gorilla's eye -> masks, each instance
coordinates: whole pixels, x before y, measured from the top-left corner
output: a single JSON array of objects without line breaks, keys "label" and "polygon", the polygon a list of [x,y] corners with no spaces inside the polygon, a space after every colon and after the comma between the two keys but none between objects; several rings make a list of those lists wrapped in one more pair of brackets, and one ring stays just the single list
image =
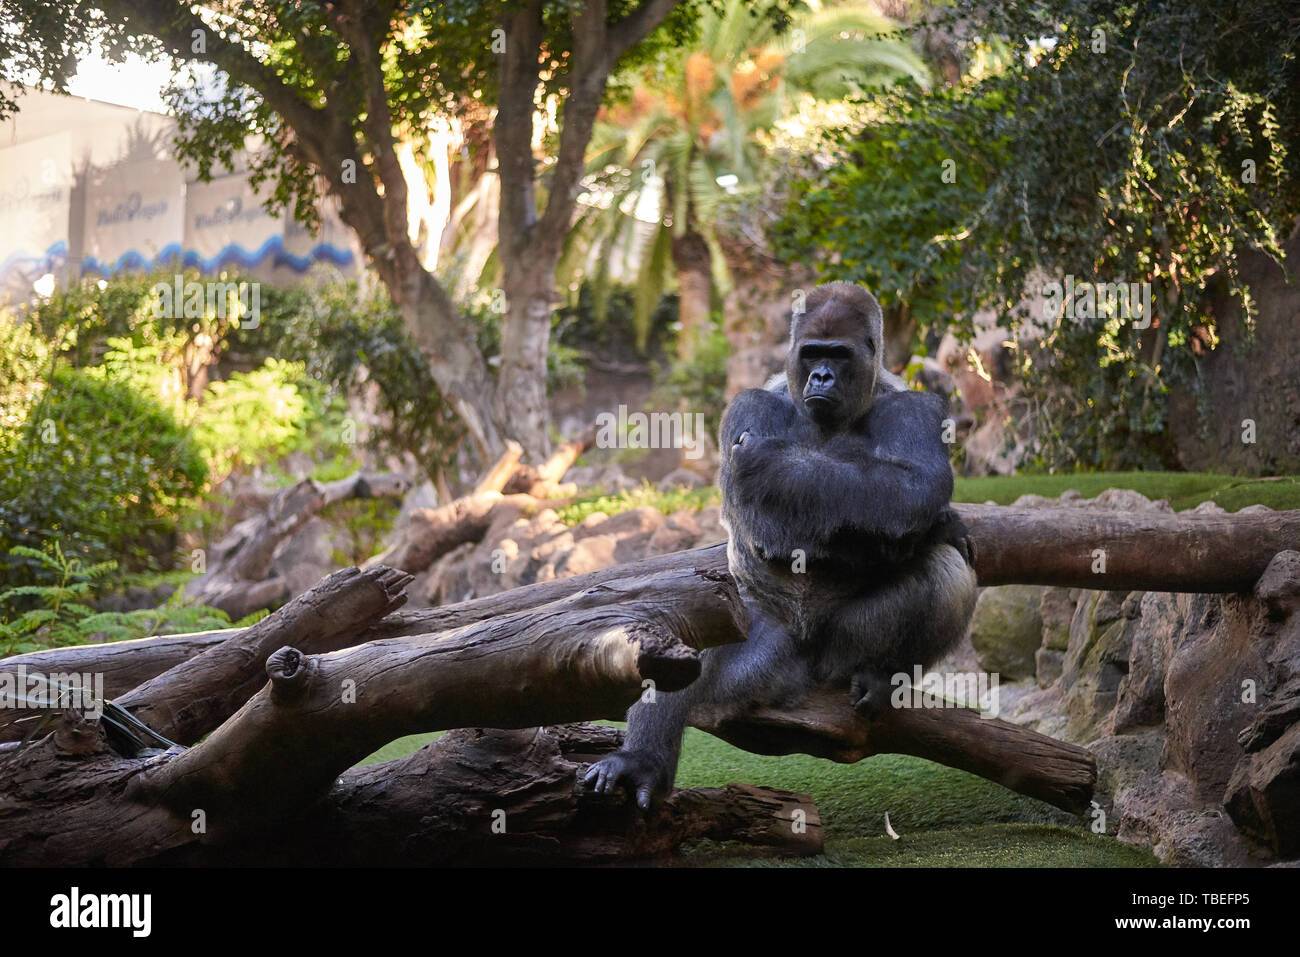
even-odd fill
[{"label": "gorilla's eye", "polygon": [[819,342],[809,342],[804,344],[799,353],[800,359],[806,361],[833,359],[843,360],[852,358],[853,352],[850,347],[841,343]]}]

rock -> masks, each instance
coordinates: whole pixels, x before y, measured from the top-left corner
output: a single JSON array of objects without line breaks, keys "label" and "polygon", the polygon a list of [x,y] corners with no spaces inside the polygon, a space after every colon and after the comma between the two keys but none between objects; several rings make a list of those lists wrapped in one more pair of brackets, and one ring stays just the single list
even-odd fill
[{"label": "rock", "polygon": [[574,529],[574,540],[579,541],[596,534],[621,537],[653,532],[664,519],[663,514],[651,506],[642,506],[607,517],[601,521],[588,524],[595,516],[590,516]]},{"label": "rock", "polygon": [[1092,500],[1081,500],[1078,504],[1085,504],[1089,507],[1110,510],[1132,512],[1153,512],[1174,513],[1168,501],[1164,500],[1152,501],[1134,490],[1121,488],[1108,488]]},{"label": "rock", "polygon": [[1145,778],[1160,774],[1160,761],[1165,742],[1165,735],[1162,728],[1151,728],[1138,733],[1103,736],[1087,746],[1097,759],[1098,777],[1095,792],[1098,802],[1110,804],[1118,793],[1137,784]]},{"label": "rock", "polygon": [[1284,857],[1300,855],[1300,723],[1296,723],[1264,750],[1246,756],[1236,768],[1227,786],[1224,804],[1232,819],[1240,829],[1272,848],[1274,852]]},{"label": "rock", "polygon": [[567,530],[534,547],[532,557],[542,563],[559,561],[563,556],[573,548],[576,538],[574,532],[576,530]]},{"label": "rock", "polygon": [[1035,668],[1036,682],[1039,688],[1047,688],[1060,678],[1063,670],[1064,652],[1045,648],[1040,648],[1035,651]]},{"label": "rock", "polygon": [[1036,672],[1035,653],[1042,644],[1042,622],[1039,610],[1042,590],[1039,586],[1006,585],[984,589],[978,598],[969,631],[971,642],[978,656],[982,668],[988,672],[1000,674],[1004,680],[1034,676]]},{"label": "rock", "polygon": [[1068,646],[1071,625],[1077,604],[1077,597],[1073,594],[1074,590],[1060,587],[1048,587],[1043,589],[1039,608],[1042,625],[1042,648],[1050,650],[1064,652]]},{"label": "rock", "polygon": [[555,577],[560,578],[583,574],[619,564],[620,560],[615,554],[620,540],[614,535],[591,535],[574,544],[573,548],[555,561]]},{"label": "rock", "polygon": [[700,534],[700,529],[694,514],[686,510],[681,510],[669,516],[655,529],[646,545],[645,552],[646,557],[671,553],[693,547]]},{"label": "rock", "polygon": [[725,542],[728,538],[727,532],[721,522],[720,506],[712,505],[700,510],[696,515],[696,519],[699,529],[699,536],[695,543],[695,547],[701,547],[716,543]]},{"label": "rock", "polygon": [[639,483],[625,475],[619,466],[611,465],[602,472],[596,486],[602,488],[613,494],[626,490],[634,489],[639,487]]},{"label": "rock", "polygon": [[345,552],[351,544],[345,531],[336,527],[319,516],[313,516],[291,536],[283,540],[277,545],[271,565],[271,577],[280,577],[286,584],[291,598],[307,591],[328,574],[347,564]]},{"label": "rock", "polygon": [[1274,555],[1255,586],[1254,594],[1267,608],[1271,618],[1281,619],[1293,614],[1300,606],[1300,551],[1286,550]]},{"label": "rock", "polygon": [[664,477],[657,485],[659,491],[669,491],[679,488],[693,489],[703,487],[711,484],[709,479],[690,469],[684,468],[677,468]]},{"label": "rock", "polygon": [[1281,689],[1271,695],[1255,720],[1238,735],[1238,741],[1248,753],[1262,750],[1272,744],[1293,724],[1300,721],[1300,676],[1294,676]]},{"label": "rock", "polygon": [[1141,620],[1133,630],[1129,648],[1128,673],[1121,679],[1117,691],[1113,728],[1118,733],[1129,729],[1162,723],[1165,715],[1164,683],[1166,658],[1172,645],[1173,630],[1181,624],[1181,616],[1168,595],[1150,593],[1141,597]]},{"label": "rock", "polygon": [[[1125,601],[1127,593],[1083,591],[1071,627],[1070,640],[1064,658],[1061,682],[1065,692],[1065,707],[1072,739],[1086,743],[1105,731],[1105,725],[1116,703],[1119,684],[1128,669],[1128,653],[1133,634],[1125,626],[1127,621]],[[1137,606],[1135,602],[1128,611],[1135,615]]]},{"label": "rock", "polygon": [[1174,772],[1166,771],[1141,778],[1137,784],[1119,791],[1114,801],[1114,813],[1120,820],[1116,834],[1121,840],[1148,845],[1166,865],[1186,867],[1213,867],[1240,866],[1251,863],[1250,849],[1220,807],[1202,805],[1193,798],[1194,789],[1186,778]]},{"label": "rock", "polygon": [[416,594],[423,594],[426,602],[432,606],[455,603],[473,597],[473,590],[470,584],[466,560],[476,547],[473,543],[465,543],[455,548],[437,560],[421,578],[418,591],[414,585],[408,590]]},{"label": "rock", "polygon": [[596,485],[599,479],[600,469],[592,466],[573,466],[562,476],[562,483],[573,484],[582,489],[590,488]]},{"label": "rock", "polygon": [[1267,620],[1261,605],[1252,599],[1235,596],[1179,595],[1171,598],[1181,614],[1182,629],[1151,622],[1150,627],[1167,628],[1162,637],[1168,644],[1164,672],[1165,722],[1169,736],[1165,767],[1181,771],[1193,781],[1198,798],[1213,805],[1222,802],[1227,784],[1243,753],[1237,734],[1257,717],[1259,706],[1244,688],[1268,688],[1270,668],[1267,658],[1284,652],[1283,642],[1261,640]]}]

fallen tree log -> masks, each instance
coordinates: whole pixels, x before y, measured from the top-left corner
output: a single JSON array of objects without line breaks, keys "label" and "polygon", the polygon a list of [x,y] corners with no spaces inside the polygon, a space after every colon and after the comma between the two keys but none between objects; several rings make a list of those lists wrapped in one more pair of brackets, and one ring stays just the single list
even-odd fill
[{"label": "fallen tree log", "polygon": [[[1300,511],[1220,515],[1143,513],[1138,515],[1074,508],[1068,509],[957,505],[974,542],[976,571],[981,585],[1020,583],[1119,590],[1249,591],[1275,553],[1300,545]],[[391,613],[355,638],[360,641],[446,630],[553,601],[603,582],[686,567],[720,573],[726,570],[725,545],[720,544],[614,566],[584,575],[535,584],[462,603]],[[109,683],[124,667],[141,682],[222,639],[217,632],[123,643],[53,649],[0,661],[0,670],[23,663],[32,671],[103,671]],[[1094,572],[1096,548],[1106,551],[1105,571]],[[0,741],[6,735],[0,722]]]},{"label": "fallen tree log", "polygon": [[1023,508],[962,504],[955,507],[967,525],[976,549],[976,568],[981,585],[1030,584],[1110,590],[1212,593],[1249,593],[1276,553],[1300,547],[1300,510],[1275,511],[1259,506],[1233,514],[1136,512],[1128,513],[1082,507]]},{"label": "fallen tree log", "polygon": [[[664,688],[680,687],[699,672],[695,648],[743,637],[743,609],[729,578],[684,570],[602,585],[512,619],[499,617],[447,634],[379,642],[314,657],[284,646],[265,663],[271,682],[198,745],[127,755],[114,750],[100,723],[66,710],[53,731],[30,746],[0,745],[0,864],[122,864],[174,862],[203,863],[274,852],[283,821],[317,813],[345,785],[336,776],[379,744],[412,731],[481,724],[522,724],[620,715],[651,679]],[[285,608],[264,620],[261,637],[237,636],[188,664],[214,688],[243,679],[247,658],[256,656],[272,634],[301,628]],[[701,800],[702,833],[722,833],[743,807],[786,808],[787,799],[721,792]],[[341,601],[330,601],[336,631],[361,628],[374,611],[372,603],[355,601],[345,620]],[[384,590],[407,577],[388,569],[350,570],[346,582]],[[151,681],[153,696],[169,701],[168,679],[187,685],[194,675],[182,671]],[[403,847],[385,844],[376,860],[396,861]],[[174,705],[155,712],[193,721]],[[566,778],[572,801],[577,776]],[[512,800],[499,794],[496,811]],[[329,842],[317,831],[312,845]],[[338,598],[339,587],[322,590]]]},{"label": "fallen tree log", "polygon": [[912,708],[891,709],[870,723],[863,720],[848,705],[848,688],[822,689],[798,705],[781,709],[765,708],[725,711],[696,717],[693,725],[752,753],[777,755],[805,753],[842,763],[854,763],[872,755],[888,753],[909,754],[970,772],[1078,815],[1088,808],[1097,778],[1096,760],[1084,749],[995,718],[981,717],[977,711],[962,707]]},{"label": "fallen tree log", "polygon": [[[228,638],[242,633],[244,629],[223,629],[203,632],[90,645],[80,645],[42,650],[0,660],[0,674],[14,675],[16,685],[26,673],[43,675],[92,674],[102,676],[104,696],[111,701],[173,667],[187,661],[220,644]],[[43,712],[34,709],[4,708],[0,710],[0,742],[22,739],[34,722],[43,718]]]},{"label": "fallen tree log", "polygon": [[413,573],[423,571],[459,545],[481,541],[503,507],[514,506],[521,511],[535,506],[537,499],[547,497],[555,491],[559,480],[583,451],[594,443],[594,432],[562,444],[548,460],[539,467],[520,464],[522,449],[517,443],[507,442],[507,450],[488,472],[471,493],[436,507],[415,512],[387,549],[367,561],[366,566],[384,565]]},{"label": "fallen tree log", "polygon": [[116,703],[127,709],[156,732],[178,743],[188,744],[212,730],[242,706],[266,682],[265,661],[274,650],[292,642],[307,652],[325,652],[353,645],[358,629],[377,621],[406,602],[402,591],[411,579],[403,573],[382,567],[365,571],[350,567],[327,576],[318,585],[266,618],[195,657],[173,667],[116,699]]},{"label": "fallen tree log", "polygon": [[[27,748],[0,743],[0,863],[122,863],[273,859],[275,825],[292,817],[340,822],[385,771],[346,771],[360,755],[399,734],[448,726],[528,724],[620,715],[648,677],[668,690],[689,679],[698,663],[691,648],[744,633],[721,546],[647,560],[443,608],[393,614],[407,576],[380,568],[340,573],[314,614],[289,606],[128,693],[119,702],[185,741],[213,731],[200,745],[158,753],[119,754],[98,724],[66,711],[53,730]],[[1133,583],[1207,590],[1188,576],[1206,570],[1204,553],[1169,552],[1179,542],[1209,547],[1226,531],[1229,543],[1208,587],[1248,588],[1276,546],[1296,544],[1297,513],[1252,513],[1223,524],[1224,516],[1129,516],[1072,509],[1049,538],[1042,530],[1061,510],[965,508],[981,579],[1124,588]],[[765,709],[697,717],[700,726],[751,750],[770,753],[807,752],[846,762],[886,750],[913,754],[961,767],[1073,811],[1086,806],[1096,772],[1090,754],[1018,727],[950,709],[892,711],[868,726],[857,720],[842,689],[831,689],[780,713]],[[699,820],[734,821],[737,807],[766,808],[769,838],[803,805],[772,794],[743,798],[699,798],[709,809]],[[1006,519],[1006,528],[1030,529],[1031,568],[1013,562],[1014,537],[991,526]],[[1162,568],[1141,567],[1127,537],[1152,534]],[[1105,532],[1119,563],[1095,573],[1087,547]],[[533,835],[583,858],[572,816],[561,835]],[[432,849],[457,844],[428,822],[420,824]],[[628,842],[626,824],[615,840],[602,830],[601,847],[661,846]],[[408,825],[419,818],[409,798],[388,808]],[[382,821],[362,814],[356,833],[385,833]],[[209,640],[174,640],[172,653],[189,654]],[[82,672],[100,651],[77,649]],[[401,772],[435,766],[427,753]],[[409,842],[411,835],[395,826],[389,837]],[[391,862],[404,844],[381,848]],[[1046,563],[1051,548],[1072,557]],[[478,769],[491,780],[499,766]],[[579,792],[573,814],[585,814]],[[303,647],[281,645],[289,634]]]},{"label": "fallen tree log", "polygon": [[195,601],[220,609],[236,619],[283,601],[288,595],[287,585],[280,579],[270,576],[272,562],[279,545],[328,505],[350,498],[400,497],[410,486],[409,478],[389,473],[375,474],[360,472],[327,484],[307,478],[275,494],[263,514],[239,523],[207,556],[207,571],[185,587],[187,596]]}]

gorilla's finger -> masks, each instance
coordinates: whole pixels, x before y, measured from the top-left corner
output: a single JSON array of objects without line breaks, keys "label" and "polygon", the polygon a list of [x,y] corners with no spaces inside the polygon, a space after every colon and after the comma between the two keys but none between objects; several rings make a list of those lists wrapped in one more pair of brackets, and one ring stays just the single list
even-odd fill
[{"label": "gorilla's finger", "polygon": [[637,791],[636,799],[638,806],[644,810],[649,810],[651,799],[651,786],[648,784],[643,784]]}]

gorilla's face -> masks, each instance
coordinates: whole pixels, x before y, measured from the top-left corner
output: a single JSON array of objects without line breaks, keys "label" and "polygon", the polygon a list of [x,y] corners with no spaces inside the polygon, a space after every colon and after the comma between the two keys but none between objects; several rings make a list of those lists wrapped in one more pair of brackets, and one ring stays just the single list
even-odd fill
[{"label": "gorilla's face", "polygon": [[787,379],[792,400],[814,421],[824,429],[836,431],[857,421],[870,410],[875,390],[878,366],[877,345],[870,333],[870,324],[849,304],[832,298],[816,311],[807,314],[797,323],[787,361]]}]

